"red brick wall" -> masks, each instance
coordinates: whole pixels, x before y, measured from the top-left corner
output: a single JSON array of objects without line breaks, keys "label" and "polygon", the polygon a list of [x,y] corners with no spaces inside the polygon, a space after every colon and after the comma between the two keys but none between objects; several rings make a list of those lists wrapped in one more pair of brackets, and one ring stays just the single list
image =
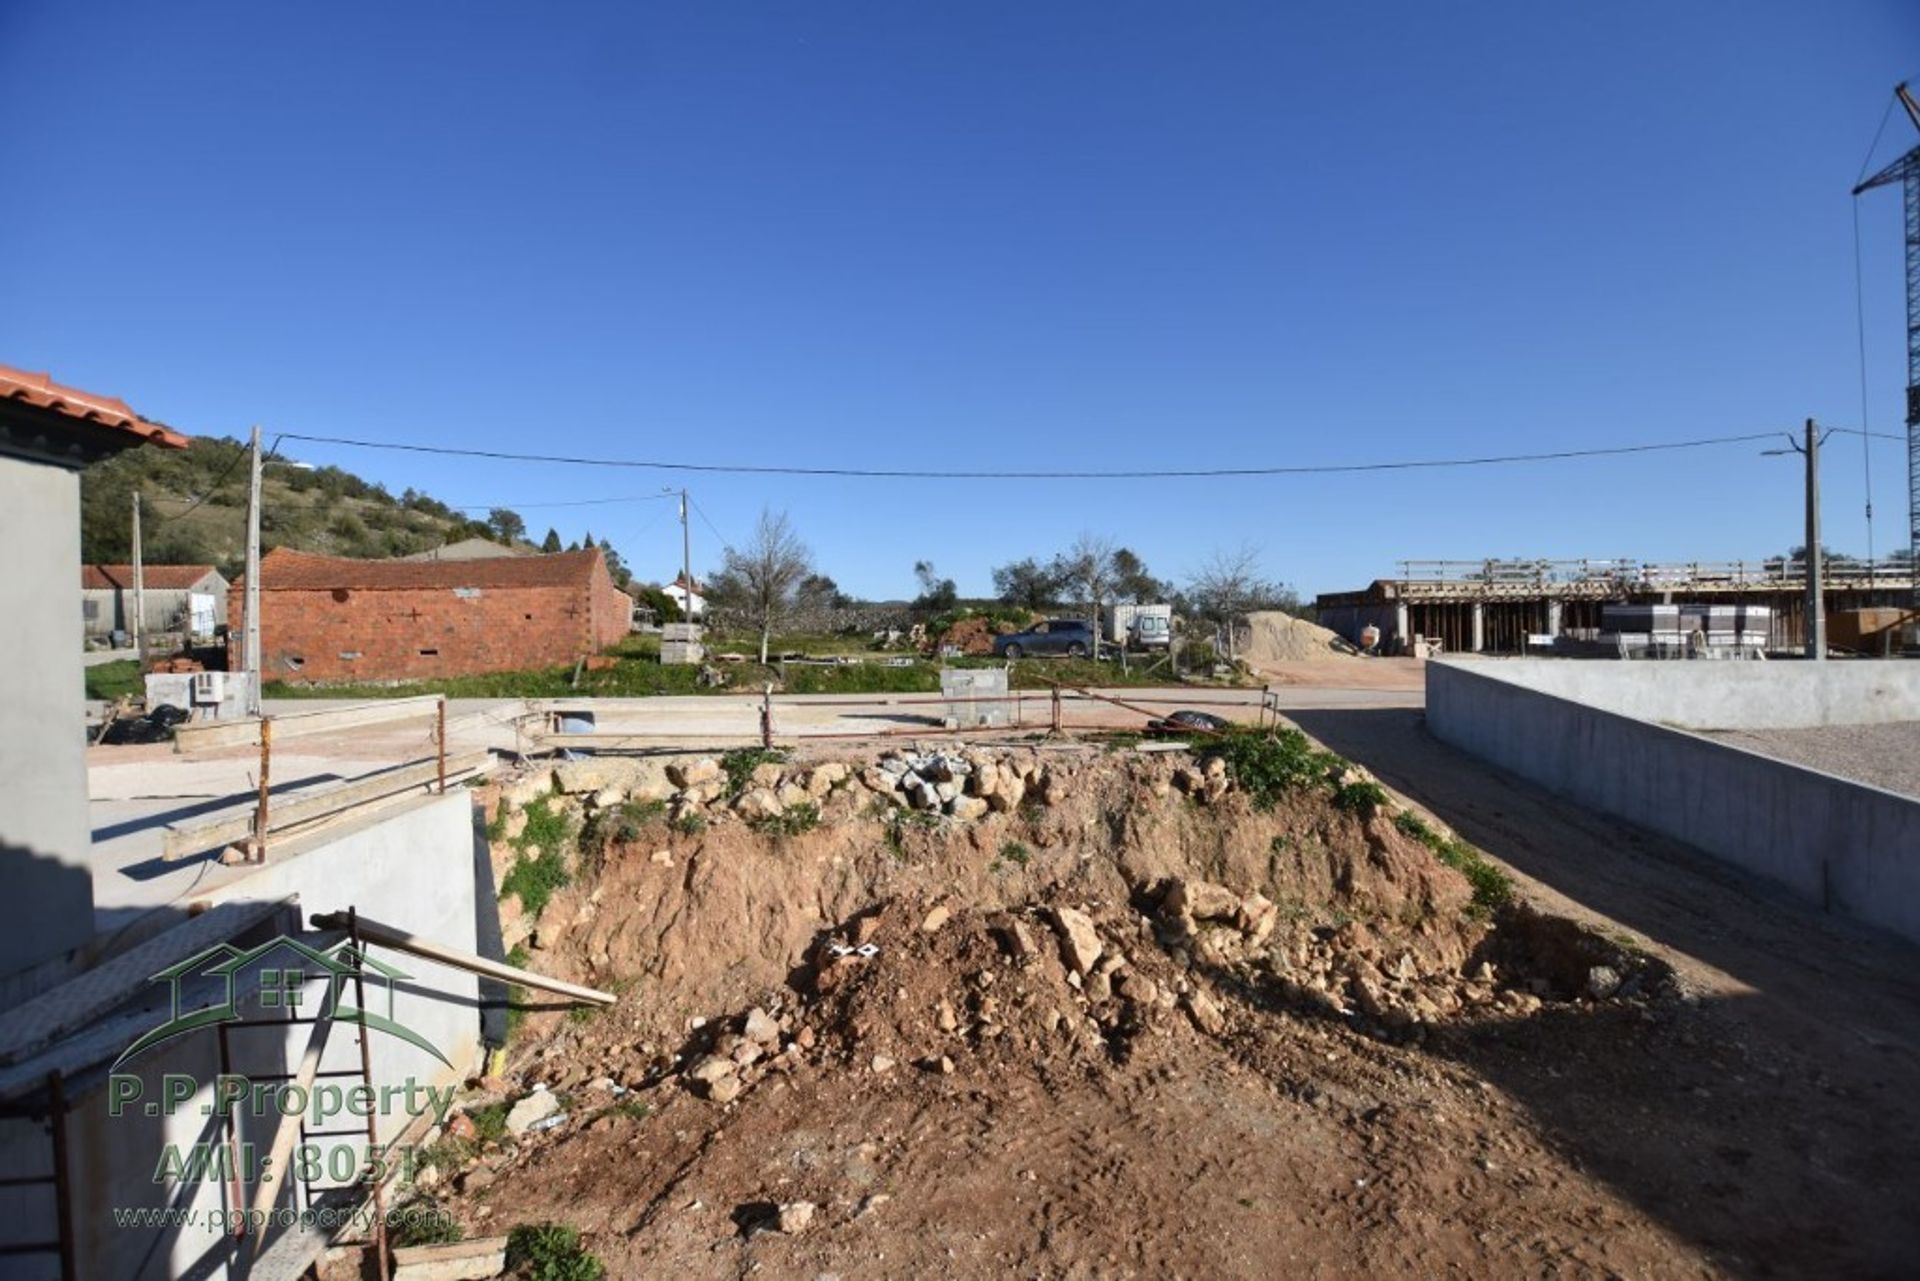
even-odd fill
[{"label": "red brick wall", "polygon": [[[612,642],[599,639],[612,630],[594,616],[607,611],[597,581],[607,577],[601,568],[591,589],[556,587],[313,590],[266,589],[261,592],[263,675],[268,681],[393,681],[555,667],[569,663]],[[244,593],[235,590],[230,597],[231,627],[238,642]],[[626,635],[624,616],[618,635]]]},{"label": "red brick wall", "polygon": [[603,649],[627,637],[631,631],[633,598],[615,585],[603,562],[597,562],[591,580],[592,637],[596,649]]}]

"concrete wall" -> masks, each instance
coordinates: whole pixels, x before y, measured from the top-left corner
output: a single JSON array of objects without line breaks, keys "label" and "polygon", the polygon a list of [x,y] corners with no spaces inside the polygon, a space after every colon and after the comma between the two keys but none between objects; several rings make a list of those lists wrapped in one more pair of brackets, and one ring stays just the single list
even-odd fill
[{"label": "concrete wall", "polygon": [[93,925],[85,755],[81,642],[72,621],[80,615],[78,473],[0,455],[0,543],[9,553],[0,560],[0,595],[25,607],[9,610],[0,625],[0,725],[0,884],[7,891],[0,899],[0,1009],[30,994],[40,981],[23,976],[41,963],[56,963],[91,938]]},{"label": "concrete wall", "polygon": [[[81,1276],[118,1278],[219,1277],[245,1275],[227,1259],[227,1246],[212,1223],[158,1227],[115,1225],[113,1211],[172,1208],[218,1211],[227,1203],[217,1180],[159,1184],[153,1177],[165,1147],[223,1140],[219,1120],[202,1114],[220,1066],[218,1034],[205,1028],[159,1046],[126,1064],[155,1098],[164,1073],[189,1073],[201,1088],[173,1114],[149,1118],[138,1108],[112,1116],[104,1088],[87,1093],[76,1102],[68,1124]],[[476,855],[471,797],[465,790],[413,802],[310,844],[277,846],[267,867],[209,897],[219,900],[271,900],[297,893],[300,916],[354,906],[377,919],[462,951],[476,951]],[[377,1029],[369,1041],[375,1085],[453,1086],[480,1067],[478,981],[471,974],[378,948],[372,954],[409,976],[397,985],[391,1016],[436,1046],[451,1064]],[[309,1027],[256,1026],[229,1031],[234,1072],[290,1073],[307,1045]],[[0,1120],[0,1174],[43,1173],[49,1160],[44,1127]],[[52,1222],[49,1189],[0,1189],[0,1223]],[[320,1065],[323,1072],[359,1069],[355,1025],[333,1024]],[[242,1118],[240,1140],[270,1150],[278,1117]],[[375,1116],[380,1140],[392,1140],[409,1119],[403,1100]],[[0,1268],[8,1276],[58,1276],[49,1260],[21,1258]],[[353,1137],[313,1138],[327,1155],[346,1144],[350,1161],[361,1148]],[[255,998],[239,1006],[248,1021],[276,1016]],[[309,1009],[324,996],[320,983],[303,989]],[[369,983],[368,1006],[385,1014],[377,985]],[[364,1125],[364,1119],[347,1115],[326,1128]],[[20,1239],[20,1232],[0,1227],[0,1239]],[[287,1184],[280,1204],[291,1204],[292,1185]]]},{"label": "concrete wall", "polygon": [[1641,720],[1699,730],[1789,728],[1920,720],[1920,663],[1858,660],[1824,662],[1707,660],[1648,661],[1531,659],[1504,661],[1474,669],[1497,678]]},{"label": "concrete wall", "polygon": [[[1671,837],[1786,887],[1809,902],[1920,942],[1920,801],[1745,751],[1686,732],[1590,705],[1513,679],[1518,670],[1550,664],[1435,661],[1427,667],[1426,717],[1435,736],[1570,799]],[[1761,673],[1787,673],[1786,664],[1645,664],[1711,676],[1733,667]],[[1806,698],[1802,705],[1838,710],[1831,690],[1825,699]],[[1601,669],[1609,664],[1562,662],[1552,667]],[[1764,690],[1736,677],[1751,698],[1760,699]]]}]

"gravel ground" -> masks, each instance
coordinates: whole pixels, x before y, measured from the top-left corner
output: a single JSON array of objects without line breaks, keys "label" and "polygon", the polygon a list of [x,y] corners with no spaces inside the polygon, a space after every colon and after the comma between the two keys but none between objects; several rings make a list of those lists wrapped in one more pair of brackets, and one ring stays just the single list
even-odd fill
[{"label": "gravel ground", "polygon": [[1839,726],[1783,730],[1743,731],[1716,731],[1706,735],[1731,745],[1907,795],[1920,797],[1920,721],[1875,725]]}]

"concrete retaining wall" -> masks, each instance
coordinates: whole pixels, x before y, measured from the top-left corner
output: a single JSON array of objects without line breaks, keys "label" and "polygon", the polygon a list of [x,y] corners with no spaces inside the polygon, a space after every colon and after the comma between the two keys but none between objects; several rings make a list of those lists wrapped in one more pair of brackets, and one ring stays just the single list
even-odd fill
[{"label": "concrete retaining wall", "polygon": [[1488,660],[1472,669],[1503,680],[1640,720],[1698,730],[1791,728],[1920,720],[1920,662],[1855,660],[1818,663],[1795,661],[1576,661],[1561,659]]},{"label": "concrete retaining wall", "polygon": [[[1920,801],[1722,744],[1691,733],[1627,716],[1509,678],[1524,667],[1591,668],[1611,665],[1584,663],[1477,663],[1432,661],[1427,667],[1426,720],[1436,737],[1573,800],[1676,839],[1785,886],[1811,903],[1920,942]],[[1662,665],[1686,672],[1724,665],[1691,662]],[[1752,664],[1759,673],[1785,672],[1783,665]],[[1838,706],[1824,695],[1802,705]],[[1578,674],[1566,680],[1554,682],[1587,688]],[[1751,698],[1761,699],[1760,686],[1747,685]]]}]

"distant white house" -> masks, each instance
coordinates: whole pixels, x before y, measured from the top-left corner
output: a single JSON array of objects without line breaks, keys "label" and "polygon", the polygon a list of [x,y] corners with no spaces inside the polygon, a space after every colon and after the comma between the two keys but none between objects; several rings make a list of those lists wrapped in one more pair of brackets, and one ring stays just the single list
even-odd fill
[{"label": "distant white house", "polygon": [[662,588],[663,593],[679,606],[684,617],[689,620],[704,617],[706,602],[703,585],[694,580],[689,593],[686,575],[682,574]]}]

